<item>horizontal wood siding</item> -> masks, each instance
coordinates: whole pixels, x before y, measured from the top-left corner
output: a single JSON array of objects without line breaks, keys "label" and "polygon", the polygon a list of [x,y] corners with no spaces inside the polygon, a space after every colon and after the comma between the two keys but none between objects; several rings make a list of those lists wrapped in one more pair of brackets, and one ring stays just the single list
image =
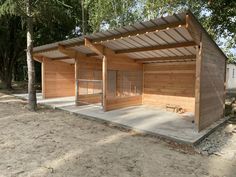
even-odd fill
[{"label": "horizontal wood siding", "polygon": [[[77,78],[81,79],[92,80],[102,80],[101,69],[102,71],[102,61],[101,59],[91,58],[86,57],[84,58],[78,58],[77,61],[77,66],[76,64],[78,70],[77,74],[78,74]],[[99,85],[95,84],[93,83],[95,82],[79,82],[78,87],[78,97],[76,101],[77,102],[82,102],[90,104],[97,103],[101,103],[101,94],[93,94],[94,90],[98,90],[101,89]],[[86,90],[87,94],[84,93]]]},{"label": "horizontal wood siding", "polygon": [[178,64],[179,63],[171,64],[172,63],[164,64],[156,64],[144,64],[144,85],[143,100],[143,104],[152,105],[165,108],[167,104],[171,104],[178,105],[185,109],[187,111],[194,112],[195,98],[194,99],[195,93],[195,70],[196,66],[195,63],[188,63],[182,64],[184,63]]},{"label": "horizontal wood siding", "polygon": [[106,100],[106,109],[104,110],[112,110],[127,107],[131,106],[138,105],[142,104],[142,97],[141,95],[127,96],[121,97],[120,94],[121,90],[120,81],[122,78],[122,76],[119,71],[141,71],[142,73],[142,64],[138,63],[137,64],[134,60],[126,58],[115,56],[117,57],[109,56],[107,62],[108,60],[108,64],[107,69],[109,70],[113,70],[117,71],[116,77],[117,82],[116,87],[116,95],[118,96],[111,97],[108,92],[108,94]]},{"label": "horizontal wood siding", "polygon": [[216,121],[223,117],[224,109],[224,100],[225,92],[224,88],[225,76],[225,58],[223,55],[215,45],[208,37],[204,32],[202,35],[202,42],[201,63],[200,86],[199,115],[199,131],[207,127]]},{"label": "horizontal wood siding", "polygon": [[97,103],[101,103],[101,96],[103,95],[99,94],[89,94],[87,95],[80,95],[79,98],[79,102],[82,102],[90,104]]},{"label": "horizontal wood siding", "polygon": [[142,97],[141,95],[139,96],[123,97],[118,97],[110,98],[106,100],[106,111],[122,108],[132,106],[141,105],[142,103]]},{"label": "horizontal wood siding", "polygon": [[54,98],[59,97],[74,96],[75,94],[75,82],[74,65],[59,61],[53,61],[48,59],[44,59],[43,62],[43,81],[42,79],[43,85],[43,94],[44,98]]}]

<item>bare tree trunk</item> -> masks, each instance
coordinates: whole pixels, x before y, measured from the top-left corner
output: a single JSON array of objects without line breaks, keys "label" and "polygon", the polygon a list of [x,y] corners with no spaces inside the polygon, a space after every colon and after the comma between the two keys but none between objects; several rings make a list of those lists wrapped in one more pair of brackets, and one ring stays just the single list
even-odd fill
[{"label": "bare tree trunk", "polygon": [[31,10],[31,0],[26,0],[27,21],[27,57],[28,75],[28,106],[29,110],[34,111],[36,110],[37,106],[36,94],[35,83],[35,69],[33,57],[32,55],[33,51],[33,24]]}]

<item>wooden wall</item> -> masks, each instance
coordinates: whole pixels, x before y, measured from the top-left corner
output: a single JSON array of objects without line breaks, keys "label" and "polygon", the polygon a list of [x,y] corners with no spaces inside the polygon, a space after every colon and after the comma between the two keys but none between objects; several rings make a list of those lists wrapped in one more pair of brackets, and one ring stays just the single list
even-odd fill
[{"label": "wooden wall", "polygon": [[[102,59],[91,57],[77,58],[77,64],[76,62],[78,76],[76,77],[80,79],[97,80],[102,80]],[[119,81],[120,79],[119,71],[142,71],[142,64],[138,64],[133,60],[126,57],[110,56],[108,56],[107,65],[107,69],[109,74],[109,71],[116,71],[116,80]],[[103,110],[107,110],[118,109],[124,107],[142,104],[142,99],[141,95],[139,96],[128,96],[130,97],[125,96],[121,97],[115,94],[111,93],[107,93],[106,102],[106,108]],[[99,103],[102,101],[101,98],[101,94],[91,94],[92,92],[89,94],[82,94],[81,92],[84,88],[92,91],[94,89],[94,85],[92,84],[87,86],[87,83],[81,83],[83,82],[79,83],[79,90],[77,104],[80,100],[80,102],[93,103]],[[116,87],[117,86],[116,90],[118,91],[119,90],[119,86],[117,83]],[[94,76],[94,71],[95,71],[99,72],[95,75]],[[109,89],[106,91],[109,92]],[[109,87],[109,82],[108,85]]]},{"label": "wooden wall", "polygon": [[53,61],[49,59],[43,59],[42,68],[42,89],[43,97],[46,98],[54,98],[59,97],[74,96],[75,94],[75,85],[74,64],[69,64],[64,62],[58,61]]},{"label": "wooden wall", "polygon": [[218,120],[224,116],[225,87],[225,76],[226,58],[222,51],[221,51],[217,45],[211,38],[205,30],[193,15],[190,11],[188,14],[188,19],[189,24],[187,29],[188,29],[195,42],[197,43],[197,51],[196,72],[195,105],[195,124],[196,130],[200,131],[209,126],[214,122]]},{"label": "wooden wall", "polygon": [[178,63],[154,64],[156,63],[150,64],[144,64],[144,83],[143,100],[143,104],[161,107],[165,108],[167,104],[171,104],[178,105],[190,112],[194,112],[195,102],[195,70],[196,66],[194,62],[189,63]]},{"label": "wooden wall", "polygon": [[140,95],[138,96],[122,97],[116,97],[107,99],[106,104],[107,104],[106,107],[106,111],[122,108],[132,106],[141,105],[142,103],[142,96]]},{"label": "wooden wall", "polygon": [[225,88],[224,83],[225,85],[225,69],[226,59],[213,42],[209,38],[206,33],[202,33],[202,45],[200,57],[201,57],[199,64],[200,69],[199,96],[199,115],[198,130],[201,130],[207,127],[224,116],[224,106]]},{"label": "wooden wall", "polygon": [[108,96],[106,99],[106,106],[105,110],[110,110],[122,108],[130,106],[139,105],[143,104],[142,103],[142,97],[141,95],[129,96],[122,96],[122,97],[118,94],[120,91],[119,92],[120,87],[119,82],[121,78],[121,76],[119,73],[119,71],[137,71],[142,72],[142,64],[136,63],[134,60],[123,57],[119,56],[121,57],[116,56],[116,57],[113,56],[109,56],[107,62],[108,60],[108,64],[107,69],[109,70],[113,70],[118,71],[116,76],[117,76],[117,95],[116,97]]},{"label": "wooden wall", "polygon": [[[76,64],[78,72],[77,71],[78,75],[77,78],[81,79],[94,80],[102,80],[102,60],[98,58],[90,57],[91,58],[87,57],[82,58],[82,57],[77,59],[77,64]],[[79,82],[78,87],[79,85],[78,92],[78,100],[75,101],[78,102],[83,102],[92,104],[95,103],[101,103],[101,96],[103,95],[96,93],[94,93],[94,90],[98,91],[101,90],[101,87],[97,81],[95,84],[92,82]],[[88,93],[89,94],[85,94],[84,91],[85,89]]]}]

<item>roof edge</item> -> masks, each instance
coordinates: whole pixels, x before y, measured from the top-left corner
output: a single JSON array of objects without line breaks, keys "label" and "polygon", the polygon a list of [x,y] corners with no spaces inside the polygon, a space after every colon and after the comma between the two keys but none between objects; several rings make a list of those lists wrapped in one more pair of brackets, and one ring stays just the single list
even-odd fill
[{"label": "roof edge", "polygon": [[207,36],[213,43],[216,47],[218,49],[219,49],[222,54],[225,58],[227,61],[228,59],[228,58],[222,50],[216,43],[215,41],[206,30],[195,16],[191,11],[192,10],[188,10],[187,9],[186,14],[190,14],[193,18],[197,24],[200,28]]}]

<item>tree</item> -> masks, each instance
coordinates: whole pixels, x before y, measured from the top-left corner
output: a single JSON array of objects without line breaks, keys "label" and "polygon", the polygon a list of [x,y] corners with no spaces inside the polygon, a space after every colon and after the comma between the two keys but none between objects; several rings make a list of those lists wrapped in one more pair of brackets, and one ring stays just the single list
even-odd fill
[{"label": "tree", "polygon": [[119,0],[82,0],[83,2],[83,9],[89,9],[89,11],[85,10],[86,14],[85,22],[89,23],[86,25],[91,29],[86,30],[89,32],[95,32],[103,30],[107,30],[105,29],[110,28],[118,27],[132,23],[138,20],[140,15],[140,14],[137,13],[140,12],[136,7],[138,2],[137,0],[125,0],[127,1]]},{"label": "tree", "polygon": [[[60,25],[62,20],[67,28],[67,30],[61,30],[64,31],[70,31],[69,34],[64,32],[61,38],[65,39],[66,37],[71,35],[75,26],[74,19],[71,15],[71,11],[67,11],[72,7],[66,5],[64,1],[55,0],[51,1],[41,0],[43,1],[21,0],[16,1],[10,0],[4,0],[0,2],[0,22],[3,21],[6,23],[8,22],[9,18],[17,17],[18,21],[23,27],[21,29],[18,25],[15,29],[21,31],[27,31],[27,55],[28,75],[29,109],[34,111],[36,108],[36,99],[35,82],[35,78],[34,63],[32,54],[33,48],[33,23],[37,23],[36,28],[38,29],[42,29],[40,25],[50,29],[54,25],[59,21]],[[6,79],[6,87],[11,88],[12,73],[13,67],[16,61],[20,58],[24,48],[22,48],[22,43],[26,40],[22,40],[26,35],[21,33],[20,43],[21,48],[14,43],[16,38],[12,39],[12,35],[15,31],[13,29],[13,33],[10,35],[11,37],[9,40],[12,45],[5,48],[1,48],[0,58],[4,64],[0,68],[0,78],[4,83]],[[41,34],[37,33],[39,38],[44,38]],[[3,33],[0,37],[4,37],[5,33]],[[4,42],[7,44],[8,40],[7,38]],[[10,25],[8,29],[12,29]],[[1,30],[5,28],[0,27]],[[57,32],[61,35],[63,33]],[[5,45],[2,42],[1,45]]]},{"label": "tree", "polygon": [[22,27],[21,19],[19,16],[11,15],[7,14],[0,17],[0,69],[0,80],[2,81],[3,87],[7,89],[11,89],[12,87],[12,72],[15,66],[16,61],[21,57],[24,55],[25,37],[24,31]]},{"label": "tree", "polygon": [[26,49],[27,57],[28,75],[28,92],[29,110],[31,110],[35,111],[37,106],[36,97],[35,78],[35,67],[33,57],[33,29],[32,10],[32,4],[31,0],[26,0],[26,4],[27,26],[27,51]]}]

